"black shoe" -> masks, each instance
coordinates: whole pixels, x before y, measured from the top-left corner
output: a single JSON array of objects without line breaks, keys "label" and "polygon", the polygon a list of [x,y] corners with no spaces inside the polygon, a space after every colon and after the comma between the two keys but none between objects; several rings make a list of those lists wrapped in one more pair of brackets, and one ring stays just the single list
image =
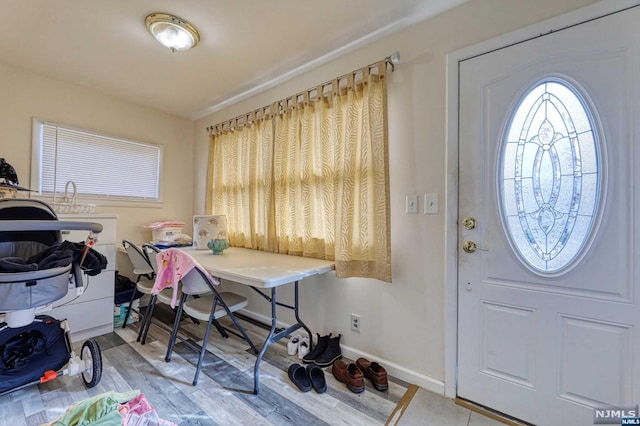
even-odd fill
[{"label": "black shoe", "polygon": [[328,344],[331,334],[325,336],[321,336],[317,333],[318,338],[316,346],[308,353],[302,358],[302,363],[313,363],[315,359],[323,353],[327,348]]},{"label": "black shoe", "polygon": [[303,392],[309,392],[312,388],[312,384],[310,379],[305,368],[296,363],[289,366],[288,375],[291,381]]},{"label": "black shoe", "polygon": [[339,344],[341,335],[336,336],[338,337],[331,338],[329,339],[326,350],[320,355],[313,360],[314,364],[323,367],[330,366],[333,362],[342,357],[340,346]]},{"label": "black shoe", "polygon": [[326,380],[322,368],[316,365],[308,365],[306,368],[308,376],[311,382],[312,388],[318,393],[322,393],[326,392],[327,388]]}]

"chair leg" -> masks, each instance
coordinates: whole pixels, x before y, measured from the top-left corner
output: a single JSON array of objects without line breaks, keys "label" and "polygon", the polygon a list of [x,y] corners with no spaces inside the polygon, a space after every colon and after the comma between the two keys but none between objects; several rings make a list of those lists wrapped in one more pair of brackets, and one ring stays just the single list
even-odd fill
[{"label": "chair leg", "polygon": [[231,319],[236,327],[240,332],[242,335],[244,339],[250,346],[254,353],[257,354],[259,352],[249,337],[242,326],[240,325],[235,316],[232,312],[228,311],[228,315]]},{"label": "chair leg", "polygon": [[225,310],[228,316],[229,316],[236,327],[240,332],[244,340],[248,343],[256,355],[259,352],[247,334],[242,326],[240,325],[235,316],[228,307],[224,301],[214,289],[214,292],[216,299],[213,310],[215,311],[215,305],[220,304]]},{"label": "chair leg", "polygon": [[[213,320],[213,324],[216,328],[223,338],[228,338],[229,336],[227,332],[221,324],[215,319]],[[215,311],[215,307],[214,305],[214,309]]]},{"label": "chair leg", "polygon": [[197,366],[196,371],[193,382],[193,386],[196,386],[198,379],[201,367],[205,354],[208,341],[210,335],[211,327],[214,322],[217,322],[214,317],[214,311],[212,310],[208,324],[206,330],[201,349]]},{"label": "chair leg", "polygon": [[133,302],[134,302],[137,289],[137,284],[140,280],[140,276],[139,275],[136,282],[136,286],[134,287],[132,295],[130,300],[129,303],[122,326],[123,329],[126,328],[127,323],[129,318]]},{"label": "chair leg", "polygon": [[141,316],[140,321],[140,328],[137,337],[136,342],[140,342],[144,331],[147,320],[149,317],[149,311],[151,307],[153,300],[153,295],[150,300],[148,305],[145,307],[144,316],[142,313],[142,308],[140,308],[140,312],[139,310]]},{"label": "chair leg", "polygon": [[175,341],[177,337],[178,329],[180,325],[180,320],[183,310],[183,305],[186,300],[187,296],[186,294],[183,294],[180,301],[176,315],[172,332],[170,338],[165,359],[166,362],[170,362],[173,348],[175,344]]},{"label": "chair leg", "polygon": [[147,334],[151,324],[153,313],[157,300],[157,295],[152,295],[152,296],[146,309],[143,323],[140,329],[138,334],[137,341],[144,345],[146,341]]}]

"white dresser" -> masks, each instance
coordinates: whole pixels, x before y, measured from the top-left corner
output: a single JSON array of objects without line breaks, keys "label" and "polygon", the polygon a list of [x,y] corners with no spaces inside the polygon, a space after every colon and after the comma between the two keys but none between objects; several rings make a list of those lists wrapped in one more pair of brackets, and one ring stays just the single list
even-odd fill
[{"label": "white dresser", "polygon": [[[85,287],[82,295],[76,295],[75,288],[70,288],[68,294],[63,298],[53,303],[53,310],[41,313],[60,319],[68,318],[71,331],[71,337],[74,342],[84,340],[88,338],[112,332],[113,328],[113,315],[116,262],[116,233],[117,215],[111,214],[59,214],[58,219],[64,221],[73,221],[94,222],[102,224],[104,230],[99,235],[94,249],[106,256],[108,265],[100,274],[93,276],[82,275]],[[62,239],[74,242],[81,242],[86,240],[89,231],[62,231]]]}]

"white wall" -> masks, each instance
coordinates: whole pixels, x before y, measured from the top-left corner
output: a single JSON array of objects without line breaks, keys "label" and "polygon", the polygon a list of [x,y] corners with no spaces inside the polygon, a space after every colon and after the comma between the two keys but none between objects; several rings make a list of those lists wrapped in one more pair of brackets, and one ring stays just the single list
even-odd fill
[{"label": "white wall", "polygon": [[[151,236],[149,231],[142,231],[141,225],[158,220],[175,219],[191,223],[193,199],[193,162],[193,122],[153,110],[117,100],[97,91],[47,78],[30,72],[0,64],[0,91],[2,98],[0,105],[0,157],[4,157],[16,170],[22,186],[30,187],[31,163],[31,130],[33,117],[113,136],[132,139],[164,146],[164,180],[162,189],[164,204],[162,208],[107,207],[98,205],[97,213],[118,213],[118,241],[125,237],[138,242],[148,241]],[[118,256],[118,265],[123,272],[130,272],[130,265],[125,256]],[[78,167],[91,167],[91,164],[78,164]]]},{"label": "white wall", "polygon": [[[364,279],[336,279],[334,275],[306,279],[301,286],[302,316],[313,330],[322,333],[342,333],[343,352],[351,357],[363,355],[381,362],[397,376],[436,390],[441,389],[444,378],[444,334],[445,242],[444,219],[446,168],[446,55],[456,50],[594,2],[590,0],[473,0],[457,8],[391,36],[386,37],[258,95],[194,122],[118,100],[97,91],[43,77],[30,72],[0,64],[0,89],[3,101],[0,105],[0,155],[15,167],[23,186],[29,186],[31,146],[31,121],[33,117],[115,136],[159,144],[165,147],[163,194],[163,208],[98,207],[98,213],[118,213],[118,240],[125,237],[141,242],[151,236],[141,231],[140,225],[157,220],[174,219],[186,221],[189,234],[192,214],[203,214],[208,140],[205,127],[268,104],[383,58],[399,49],[402,60],[388,80],[393,284]],[[405,215],[404,210],[405,195],[431,193],[440,194],[440,212],[436,215]],[[362,328],[359,334],[349,330],[349,313],[361,314]],[[267,315],[266,302],[248,292],[257,315]],[[119,256],[120,270],[128,271],[127,260]],[[280,318],[287,323],[294,322],[288,313]]]},{"label": "white wall", "polygon": [[[302,317],[313,330],[322,333],[342,333],[343,352],[351,357],[364,356],[381,361],[394,375],[440,392],[444,379],[444,331],[445,245],[444,219],[446,168],[446,55],[456,50],[594,2],[590,0],[474,0],[457,8],[378,41],[258,95],[195,122],[195,195],[194,214],[204,214],[204,189],[206,173],[206,156],[208,141],[205,127],[250,111],[386,57],[397,49],[401,53],[401,62],[389,79],[388,92],[393,284],[367,279],[336,279],[334,274],[325,277],[305,279],[301,285]],[[408,215],[404,213],[405,195],[423,193],[439,193],[440,210],[438,215]],[[267,303],[247,292],[252,301],[251,306],[258,315],[268,316]],[[351,312],[361,315],[361,333],[350,332],[349,321]],[[294,321],[289,314],[280,317],[288,324]]]}]

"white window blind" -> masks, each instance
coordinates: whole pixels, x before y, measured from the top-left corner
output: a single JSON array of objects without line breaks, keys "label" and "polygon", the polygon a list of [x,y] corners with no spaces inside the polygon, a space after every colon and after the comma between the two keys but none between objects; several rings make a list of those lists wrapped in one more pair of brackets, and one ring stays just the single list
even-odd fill
[{"label": "white window blind", "polygon": [[63,194],[67,181],[75,181],[79,195],[94,198],[112,197],[130,200],[159,201],[159,191],[161,156],[161,148],[155,145],[148,144],[106,136],[34,119],[34,160],[38,163],[39,177],[34,183],[39,183],[40,194],[50,195],[54,193]]}]

